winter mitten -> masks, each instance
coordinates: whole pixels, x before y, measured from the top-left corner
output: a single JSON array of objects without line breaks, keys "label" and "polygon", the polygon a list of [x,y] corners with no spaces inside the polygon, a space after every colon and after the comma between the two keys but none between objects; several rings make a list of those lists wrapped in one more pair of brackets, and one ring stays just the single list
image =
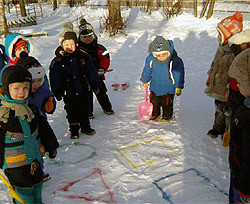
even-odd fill
[{"label": "winter mitten", "polygon": [[223,134],[222,146],[227,147],[229,146],[230,138],[230,126],[227,131]]},{"label": "winter mitten", "polygon": [[57,150],[53,150],[52,152],[49,152],[49,158],[53,159],[54,158],[55,158],[57,154]]},{"label": "winter mitten", "polygon": [[206,82],[206,86],[209,86],[211,78],[210,76],[209,76]]},{"label": "winter mitten", "polygon": [[53,98],[51,95],[51,98],[50,96],[48,100],[45,104],[45,105],[44,109],[46,113],[49,113],[54,110],[55,106],[54,101],[53,103]]},{"label": "winter mitten", "polygon": [[178,96],[180,96],[182,91],[181,88],[176,88],[175,90],[175,94]]},{"label": "winter mitten", "polygon": [[148,85],[149,87],[149,82],[146,83],[142,82],[143,87],[146,88]]}]

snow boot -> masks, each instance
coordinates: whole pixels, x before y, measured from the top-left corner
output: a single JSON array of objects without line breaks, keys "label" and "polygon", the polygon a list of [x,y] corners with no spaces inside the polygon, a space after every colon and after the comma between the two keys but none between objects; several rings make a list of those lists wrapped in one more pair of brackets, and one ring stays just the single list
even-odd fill
[{"label": "snow boot", "polygon": [[82,133],[88,135],[94,135],[96,132],[94,129],[90,128],[86,130],[82,129],[81,132]]},{"label": "snow boot", "polygon": [[108,110],[103,110],[104,113],[108,115],[110,115],[114,114],[114,111],[112,109],[110,110],[106,111]]},{"label": "snow boot", "polygon": [[208,131],[207,135],[213,138],[217,138],[218,136],[223,134],[223,132],[218,131],[214,129],[212,129]]},{"label": "snow boot", "polygon": [[160,119],[161,115],[157,116],[152,116],[149,120],[150,123],[152,123],[156,122]]},{"label": "snow boot", "polygon": [[43,182],[45,182],[51,179],[50,175],[48,173],[44,173],[43,176]]}]

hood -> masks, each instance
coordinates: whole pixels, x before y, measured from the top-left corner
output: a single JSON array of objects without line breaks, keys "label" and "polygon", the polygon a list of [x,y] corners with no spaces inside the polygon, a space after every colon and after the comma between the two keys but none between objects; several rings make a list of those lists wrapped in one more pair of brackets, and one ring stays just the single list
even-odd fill
[{"label": "hood", "polygon": [[33,45],[28,38],[27,38],[21,34],[19,33],[11,33],[7,35],[5,41],[5,50],[6,54],[13,62],[16,57],[17,56],[13,55],[13,48],[15,43],[20,39],[25,40],[28,45],[28,51],[30,55],[33,51]]}]

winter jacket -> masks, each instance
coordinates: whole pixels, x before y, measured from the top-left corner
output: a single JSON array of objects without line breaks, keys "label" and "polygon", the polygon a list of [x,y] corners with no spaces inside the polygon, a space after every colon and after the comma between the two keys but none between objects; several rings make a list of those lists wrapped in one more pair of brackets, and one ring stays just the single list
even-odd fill
[{"label": "winter jacket", "polygon": [[1,43],[0,46],[0,72],[6,64],[7,64],[8,60],[7,56],[5,52],[5,48]]},{"label": "winter jacket", "polygon": [[[51,114],[55,111],[56,107],[56,101],[54,97],[54,94],[47,88],[43,86],[41,86],[33,93],[31,93],[28,99],[30,105],[31,104],[33,105],[40,110],[46,117],[46,113]],[[49,112],[48,113],[45,109],[45,105],[48,100],[51,96],[53,99],[54,108]]]},{"label": "winter jacket", "polygon": [[248,97],[245,101],[245,105],[237,111],[231,121],[230,132],[230,138],[229,161],[231,173],[236,176],[235,183],[235,188],[241,192],[242,194],[250,196],[250,176],[249,172],[250,168],[250,116],[250,98]]},{"label": "winter jacket", "polygon": [[[74,96],[83,95],[87,93],[91,88],[91,83],[94,87],[94,85],[99,83],[99,79],[95,69],[94,70],[94,65],[91,59],[86,60],[80,56],[78,50],[71,54],[65,53],[63,57],[62,55],[57,53],[58,49],[56,52],[57,57],[52,60],[49,70],[50,70],[49,77],[50,75],[50,82],[52,91],[57,98],[63,97],[65,96],[70,97]],[[95,74],[87,73],[91,66],[95,73]]]},{"label": "winter jacket", "polygon": [[172,41],[170,40],[171,51],[168,60],[164,62],[161,62],[154,58],[152,54],[149,55],[146,59],[145,65],[141,76],[140,80],[144,83],[150,82],[150,91],[154,92],[157,96],[162,96],[168,94],[174,94],[175,92],[175,88],[179,88],[183,89],[184,87],[184,65],[182,60],[179,56],[178,58],[176,51],[174,50],[174,46]]},{"label": "winter jacket", "polygon": [[211,65],[211,67],[207,72],[209,80],[209,83],[207,83],[207,88],[205,89],[205,93],[209,96],[217,100],[221,101],[225,101],[225,97],[227,92],[227,87],[229,82],[229,78],[228,71],[231,64],[233,60],[233,57],[230,51],[228,44],[224,45],[226,46],[219,46],[214,57],[214,59]]},{"label": "winter jacket", "polygon": [[[97,42],[97,37],[96,35],[92,43],[88,44],[83,43],[80,39],[79,41],[79,45],[80,49],[81,50],[87,53],[91,56],[95,64],[96,69],[97,71],[100,69],[104,69],[104,71],[107,71],[110,65],[110,57],[109,53],[105,47]],[[101,76],[100,75],[100,79],[105,79],[105,75]]]}]

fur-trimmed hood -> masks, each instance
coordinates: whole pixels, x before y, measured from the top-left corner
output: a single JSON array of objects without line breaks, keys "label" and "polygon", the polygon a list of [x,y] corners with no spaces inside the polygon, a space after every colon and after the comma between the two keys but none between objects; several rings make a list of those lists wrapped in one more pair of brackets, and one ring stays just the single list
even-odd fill
[{"label": "fur-trimmed hood", "polygon": [[241,45],[243,43],[250,43],[250,29],[246,29],[246,30],[240,32],[234,35],[230,38],[229,37],[228,42],[229,46],[234,45],[232,44]]},{"label": "fur-trimmed hood", "polygon": [[6,54],[10,60],[14,61],[16,57],[13,52],[13,48],[16,42],[21,39],[25,41],[26,42],[28,46],[28,51],[30,55],[33,51],[33,45],[28,38],[27,38],[21,34],[19,33],[11,33],[7,35],[5,41],[5,49]]}]

